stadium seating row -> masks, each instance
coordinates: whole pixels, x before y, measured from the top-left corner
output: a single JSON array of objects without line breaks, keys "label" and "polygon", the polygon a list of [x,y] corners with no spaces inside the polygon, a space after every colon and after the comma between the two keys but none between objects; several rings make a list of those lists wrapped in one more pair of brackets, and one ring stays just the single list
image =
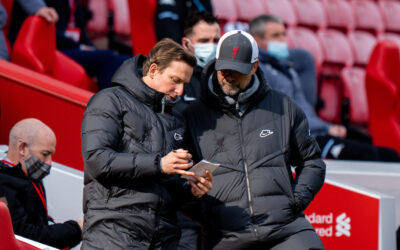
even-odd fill
[{"label": "stadium seating row", "polygon": [[400,10],[400,2],[396,0],[379,1],[375,2],[371,0],[267,0],[213,0],[214,12],[225,24],[228,21],[240,21],[247,22],[256,16],[265,13],[280,16],[288,26],[302,26],[310,28],[314,30],[324,28],[333,28],[348,31],[356,29],[365,30],[376,34],[380,34],[384,32],[400,32],[400,22],[398,22]]}]

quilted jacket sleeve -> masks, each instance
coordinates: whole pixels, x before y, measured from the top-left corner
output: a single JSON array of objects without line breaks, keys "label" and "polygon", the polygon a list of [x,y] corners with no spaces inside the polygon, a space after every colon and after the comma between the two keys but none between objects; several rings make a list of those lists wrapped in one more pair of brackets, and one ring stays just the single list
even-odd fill
[{"label": "quilted jacket sleeve", "polygon": [[296,210],[301,211],[306,208],[323,185],[325,177],[326,168],[325,164],[320,157],[320,149],[314,137],[310,133],[308,123],[304,113],[296,104],[292,103],[291,108],[291,125],[292,129],[290,141],[291,145],[291,165],[296,167],[296,176],[293,185],[295,200]]},{"label": "quilted jacket sleeve", "polygon": [[85,112],[81,128],[82,144],[82,153],[85,164],[85,172],[93,178],[101,182],[102,180],[107,181],[112,180],[129,181],[146,176],[152,176],[161,174],[159,165],[160,163],[160,155],[155,154],[118,152],[123,139],[123,123],[121,119],[122,113],[121,103],[116,93],[111,90],[106,90],[99,93],[92,98],[89,103]]}]

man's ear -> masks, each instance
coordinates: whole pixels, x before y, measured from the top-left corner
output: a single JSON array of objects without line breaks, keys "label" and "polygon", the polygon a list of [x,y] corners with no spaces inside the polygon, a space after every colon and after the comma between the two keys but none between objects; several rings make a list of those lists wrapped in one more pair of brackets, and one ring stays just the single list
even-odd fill
[{"label": "man's ear", "polygon": [[252,66],[252,70],[251,73],[254,74],[258,68],[259,64],[259,61],[255,61],[257,62],[254,62]]},{"label": "man's ear", "polygon": [[149,68],[148,74],[151,79],[153,79],[158,69],[158,68],[157,64],[153,63],[152,63]]},{"label": "man's ear", "polygon": [[27,150],[27,143],[22,141],[19,141],[17,146],[18,148],[19,155],[21,156],[21,157],[25,155],[25,150]]},{"label": "man's ear", "polygon": [[189,39],[187,37],[183,37],[182,40],[182,45],[184,48],[185,49],[190,51],[189,44]]}]

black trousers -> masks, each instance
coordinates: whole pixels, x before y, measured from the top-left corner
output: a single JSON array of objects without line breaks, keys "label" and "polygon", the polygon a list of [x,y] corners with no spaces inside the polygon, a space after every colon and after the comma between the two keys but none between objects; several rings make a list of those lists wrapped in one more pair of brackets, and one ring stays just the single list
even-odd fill
[{"label": "black trousers", "polygon": [[328,136],[317,136],[316,139],[321,149],[322,154],[321,157],[327,159],[355,160],[368,161],[377,161],[396,162],[400,162],[400,158],[396,151],[389,148],[376,146],[369,142],[365,140],[344,139],[327,135]]}]

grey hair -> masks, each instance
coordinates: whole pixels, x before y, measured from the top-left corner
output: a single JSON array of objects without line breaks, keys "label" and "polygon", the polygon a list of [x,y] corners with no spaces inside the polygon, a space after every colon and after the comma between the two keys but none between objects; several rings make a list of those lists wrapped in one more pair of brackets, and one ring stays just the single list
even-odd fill
[{"label": "grey hair", "polygon": [[254,36],[260,37],[264,37],[265,33],[265,26],[266,24],[271,22],[278,23],[284,25],[284,21],[280,18],[276,16],[270,15],[260,15],[253,19],[249,24],[249,33]]}]

